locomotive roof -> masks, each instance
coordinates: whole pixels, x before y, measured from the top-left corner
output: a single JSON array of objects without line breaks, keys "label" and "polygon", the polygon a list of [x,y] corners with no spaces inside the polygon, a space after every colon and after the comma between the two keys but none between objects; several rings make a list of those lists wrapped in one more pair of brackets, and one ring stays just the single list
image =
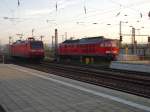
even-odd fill
[{"label": "locomotive roof", "polygon": [[13,45],[18,44],[25,44],[31,42],[42,42],[39,40],[17,40],[17,41],[13,43]]},{"label": "locomotive roof", "polygon": [[77,44],[82,43],[80,44],[89,43],[94,43],[101,42],[105,40],[112,40],[110,39],[104,38],[104,36],[99,36],[97,37],[91,37],[79,39],[73,40],[67,40],[62,43],[65,44],[74,44],[72,43]]}]

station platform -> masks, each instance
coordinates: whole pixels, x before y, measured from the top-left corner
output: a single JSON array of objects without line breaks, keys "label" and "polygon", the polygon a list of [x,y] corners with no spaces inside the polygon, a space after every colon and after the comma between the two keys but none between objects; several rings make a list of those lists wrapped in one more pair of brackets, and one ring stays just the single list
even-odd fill
[{"label": "station platform", "polygon": [[143,72],[150,73],[150,61],[112,61],[110,65],[110,68],[115,69],[125,70],[132,71]]},{"label": "station platform", "polygon": [[150,99],[145,98],[113,90],[102,87],[81,82],[65,78],[51,74],[42,72],[35,70],[15,65],[7,64],[1,64],[0,67],[0,105],[8,112],[150,112]]}]

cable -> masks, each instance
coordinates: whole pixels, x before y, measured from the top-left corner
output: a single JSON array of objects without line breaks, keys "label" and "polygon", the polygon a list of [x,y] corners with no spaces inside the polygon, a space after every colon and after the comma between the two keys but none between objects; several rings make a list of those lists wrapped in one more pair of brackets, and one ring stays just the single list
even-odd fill
[{"label": "cable", "polygon": [[133,4],[125,5],[119,3],[114,1],[115,0],[108,0],[115,4],[123,7],[124,9],[127,8],[139,13],[139,14],[142,19],[142,12],[131,7],[133,7],[139,5],[145,4],[145,3],[149,2],[150,4],[149,0],[145,0],[148,2],[143,2],[143,1],[136,3],[134,2]]}]

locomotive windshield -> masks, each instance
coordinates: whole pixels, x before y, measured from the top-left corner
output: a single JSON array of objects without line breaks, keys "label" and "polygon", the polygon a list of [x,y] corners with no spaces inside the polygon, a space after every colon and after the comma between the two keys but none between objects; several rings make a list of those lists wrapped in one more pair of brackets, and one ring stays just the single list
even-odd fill
[{"label": "locomotive windshield", "polygon": [[43,43],[41,42],[31,42],[30,46],[31,44],[31,49],[43,49]]}]

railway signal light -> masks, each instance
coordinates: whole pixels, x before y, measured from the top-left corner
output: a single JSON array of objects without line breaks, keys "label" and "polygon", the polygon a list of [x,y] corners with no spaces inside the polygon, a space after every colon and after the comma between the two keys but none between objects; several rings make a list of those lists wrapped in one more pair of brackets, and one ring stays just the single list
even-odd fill
[{"label": "railway signal light", "polygon": [[150,19],[150,12],[149,10],[148,16]]},{"label": "railway signal light", "polygon": [[122,42],[122,36],[120,36],[120,42]]},{"label": "railway signal light", "polygon": [[148,38],[148,42],[150,43],[150,35]]}]

